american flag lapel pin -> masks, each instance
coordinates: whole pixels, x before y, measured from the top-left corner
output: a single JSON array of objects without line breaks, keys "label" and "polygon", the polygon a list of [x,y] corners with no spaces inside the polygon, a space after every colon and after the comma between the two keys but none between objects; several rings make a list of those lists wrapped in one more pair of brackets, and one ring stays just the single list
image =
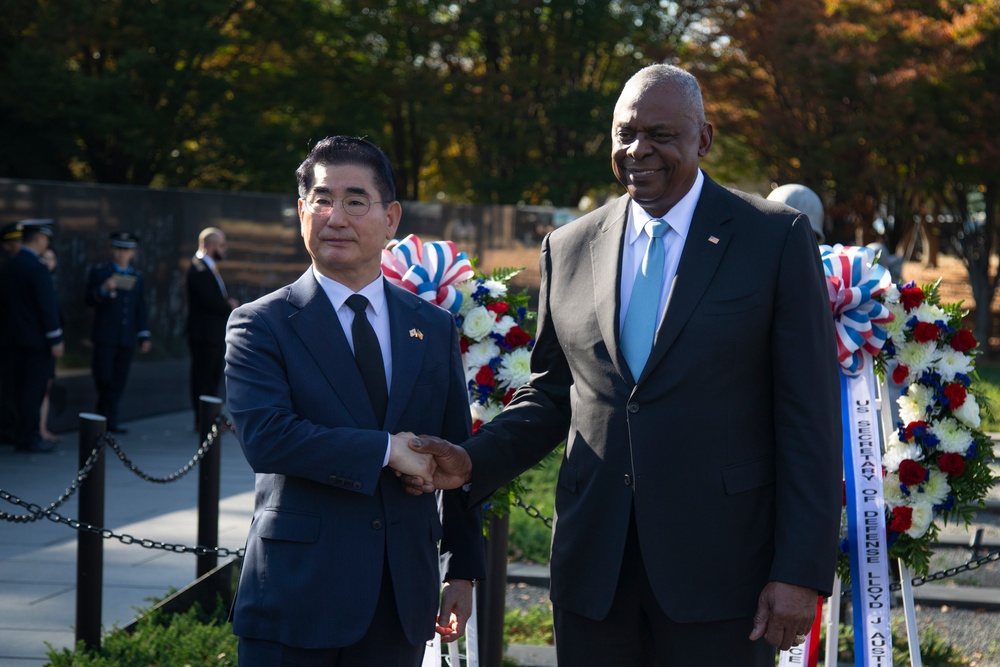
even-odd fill
[{"label": "american flag lapel pin", "polygon": [[709,242],[713,244],[718,244],[720,239],[717,237],[713,235],[708,238]]},{"label": "american flag lapel pin", "polygon": [[424,335],[419,329],[413,328],[409,330],[410,337],[418,338],[419,340],[423,340]]}]

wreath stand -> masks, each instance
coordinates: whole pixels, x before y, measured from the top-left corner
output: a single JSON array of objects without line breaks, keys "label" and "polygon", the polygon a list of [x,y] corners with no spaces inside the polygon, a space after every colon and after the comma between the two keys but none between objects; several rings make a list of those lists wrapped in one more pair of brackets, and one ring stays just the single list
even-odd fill
[{"label": "wreath stand", "polygon": [[[899,558],[898,563],[900,575],[901,593],[908,643],[911,667],[922,667],[912,583],[912,574],[905,563]],[[825,650],[825,667],[836,667],[839,639],[839,621],[841,605],[841,579],[836,577],[832,593],[826,605],[827,611],[826,615],[827,635]],[[884,436],[893,429],[892,422],[892,411],[889,407],[889,388],[887,380],[884,376],[881,382],[877,383],[878,393],[876,399],[876,408],[879,414],[879,423],[883,437],[880,441],[885,442]]]}]

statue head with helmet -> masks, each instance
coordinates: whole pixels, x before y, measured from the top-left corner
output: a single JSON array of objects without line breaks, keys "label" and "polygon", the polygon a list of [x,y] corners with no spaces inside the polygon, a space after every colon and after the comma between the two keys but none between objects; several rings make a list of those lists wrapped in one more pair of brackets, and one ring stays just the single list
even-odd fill
[{"label": "statue head with helmet", "polygon": [[824,207],[820,198],[812,189],[800,184],[786,184],[776,188],[767,196],[768,200],[780,202],[799,211],[807,216],[819,243],[823,243],[825,239],[824,228]]}]

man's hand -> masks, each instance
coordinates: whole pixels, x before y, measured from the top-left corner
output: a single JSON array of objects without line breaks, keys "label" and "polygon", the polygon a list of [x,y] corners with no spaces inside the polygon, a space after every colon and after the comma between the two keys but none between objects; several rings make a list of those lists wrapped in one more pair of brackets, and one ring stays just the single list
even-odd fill
[{"label": "man's hand", "polygon": [[152,341],[149,339],[145,339],[140,342],[140,351],[144,354],[149,353],[152,348]]},{"label": "man's hand", "polygon": [[435,468],[430,476],[416,475],[402,477],[405,491],[412,495],[418,495],[436,490],[458,488],[470,481],[472,474],[472,462],[466,450],[443,439],[431,436],[424,435],[411,438],[408,446],[415,452],[432,455],[434,459]]},{"label": "man's hand", "polygon": [[816,611],[818,593],[814,590],[790,584],[772,581],[768,583],[760,594],[758,607],[754,617],[754,627],[749,637],[752,642],[763,637],[767,643],[783,651],[799,643],[795,641],[795,635],[808,635],[812,628]]},{"label": "man's hand", "polygon": [[437,621],[436,631],[441,637],[441,641],[446,643],[455,641],[465,633],[466,624],[472,613],[472,603],[473,585],[471,581],[465,580],[450,580],[444,584],[442,591],[440,612]]},{"label": "man's hand", "polygon": [[65,342],[61,342],[51,347],[50,352],[52,357],[56,359],[60,358],[64,355],[65,349]]},{"label": "man's hand", "polygon": [[414,476],[421,479],[432,479],[435,469],[434,460],[430,454],[421,453],[408,447],[407,443],[416,436],[409,431],[390,435],[390,449],[388,465],[400,475]]}]

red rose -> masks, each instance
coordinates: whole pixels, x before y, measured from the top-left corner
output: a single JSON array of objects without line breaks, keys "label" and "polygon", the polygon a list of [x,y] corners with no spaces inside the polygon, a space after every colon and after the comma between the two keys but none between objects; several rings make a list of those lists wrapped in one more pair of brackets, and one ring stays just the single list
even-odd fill
[{"label": "red rose", "polygon": [[889,530],[899,533],[903,533],[912,526],[912,508],[906,506],[892,507],[892,517],[888,526]]},{"label": "red rose", "polygon": [[977,342],[972,332],[966,329],[960,329],[955,333],[950,342],[951,347],[958,352],[964,352],[973,349],[977,346]]},{"label": "red rose", "polygon": [[494,371],[487,365],[483,365],[476,374],[475,380],[478,385],[486,386],[492,389],[495,385],[494,376]]},{"label": "red rose", "polygon": [[483,421],[481,420],[476,420],[473,422],[472,429],[473,433],[476,433],[480,427],[483,423]]},{"label": "red rose", "polygon": [[893,382],[897,384],[902,384],[906,379],[909,374],[909,369],[905,366],[899,363],[894,369],[892,375]]},{"label": "red rose", "polygon": [[845,507],[847,506],[846,485],[846,480],[842,480],[842,506]]},{"label": "red rose", "polygon": [[945,453],[940,456],[937,463],[941,471],[951,476],[959,476],[965,471],[966,465],[963,457],[957,453]]},{"label": "red rose", "polygon": [[912,459],[905,459],[900,464],[898,472],[901,483],[908,486],[915,485],[924,482],[927,478],[928,474],[927,469]]},{"label": "red rose", "polygon": [[915,287],[902,287],[900,294],[900,302],[906,311],[908,312],[921,304],[924,298],[924,294],[920,288],[913,286]]},{"label": "red rose", "polygon": [[521,328],[518,326],[513,326],[508,332],[505,337],[506,342],[513,348],[516,348],[528,344],[531,340],[531,336]]},{"label": "red rose", "polygon": [[490,304],[486,306],[487,310],[494,313],[500,317],[508,311],[508,304],[505,302],[495,302],[497,303]]},{"label": "red rose", "polygon": [[467,353],[471,344],[469,339],[464,336],[460,336],[460,351],[463,355]]},{"label": "red rose", "polygon": [[914,340],[920,343],[932,341],[938,339],[940,330],[936,324],[928,322],[918,322],[914,328]]},{"label": "red rose", "polygon": [[967,396],[967,392],[964,386],[958,383],[949,383],[944,387],[943,392],[944,396],[948,399],[948,404],[950,409],[955,410],[963,405]]}]

